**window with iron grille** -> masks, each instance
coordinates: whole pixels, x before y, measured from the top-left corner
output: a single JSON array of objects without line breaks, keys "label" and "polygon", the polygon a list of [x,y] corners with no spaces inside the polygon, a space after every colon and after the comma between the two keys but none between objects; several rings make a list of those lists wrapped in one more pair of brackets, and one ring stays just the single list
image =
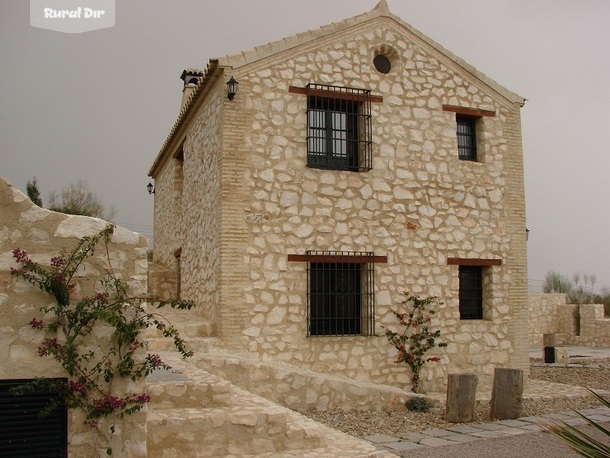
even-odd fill
[{"label": "window with iron grille", "polygon": [[477,162],[477,145],[476,124],[477,118],[470,116],[459,115],[456,115],[457,131],[458,155],[460,160],[473,161]]},{"label": "window with iron grille", "polygon": [[307,87],[308,106],[307,115],[308,124],[307,147],[308,154],[307,165],[314,168],[356,171],[370,170],[372,166],[371,94],[369,90],[324,85],[309,83]]},{"label": "window with iron grille", "polygon": [[459,305],[460,319],[464,320],[483,319],[483,267],[479,266],[467,266],[461,265],[459,268]]},{"label": "window with iron grille", "polygon": [[325,252],[310,251],[306,253],[315,260],[308,263],[308,336],[318,336],[374,335],[374,267],[373,253],[367,252]]},{"label": "window with iron grille", "polygon": [[53,409],[48,415],[40,416],[41,411],[55,398],[56,394],[40,389],[29,391],[19,395],[12,393],[11,389],[32,381],[33,380],[0,380],[0,457],[30,457],[63,458],[67,457],[67,411],[66,407]]}]

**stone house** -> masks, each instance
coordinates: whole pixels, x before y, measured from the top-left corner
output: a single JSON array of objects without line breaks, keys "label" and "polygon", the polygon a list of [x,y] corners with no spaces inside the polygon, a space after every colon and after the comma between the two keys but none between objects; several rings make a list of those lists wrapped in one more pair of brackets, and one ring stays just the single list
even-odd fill
[{"label": "stone house", "polygon": [[199,304],[190,321],[202,323],[228,350],[309,370],[402,387],[411,385],[408,368],[394,363],[395,355],[384,334],[384,327],[398,325],[392,310],[398,308],[405,292],[438,297],[443,303],[433,322],[449,345],[437,352],[441,362],[427,365],[423,375],[426,389],[442,389],[449,372],[474,372],[488,385],[495,366],[528,369],[528,316],[525,209],[520,110],[525,101],[392,14],[385,0],[364,14],[240,53],[210,60],[205,71],[185,69],[182,111],[148,172],[154,180],[154,269],[164,269],[164,280],[176,294]]}]

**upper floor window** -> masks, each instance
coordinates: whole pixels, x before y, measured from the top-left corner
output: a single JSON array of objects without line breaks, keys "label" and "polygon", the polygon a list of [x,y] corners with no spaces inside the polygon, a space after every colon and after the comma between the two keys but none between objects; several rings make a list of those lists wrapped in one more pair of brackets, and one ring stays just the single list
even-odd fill
[{"label": "upper floor window", "polygon": [[455,114],[458,154],[458,158],[461,160],[477,162],[482,162],[484,158],[482,154],[478,151],[477,139],[481,134],[484,124],[482,119],[490,118],[494,118],[496,115],[495,111],[480,109],[448,105],[442,105],[443,111]]},{"label": "upper floor window", "polygon": [[308,98],[307,119],[308,123],[307,144],[307,165],[312,168],[333,169],[353,171],[371,170],[372,166],[372,150],[371,95],[369,90],[324,85],[309,83],[306,90]]},{"label": "upper floor window", "polygon": [[458,156],[460,160],[477,161],[477,140],[476,123],[477,119],[474,117],[457,114],[456,116],[458,151]]}]

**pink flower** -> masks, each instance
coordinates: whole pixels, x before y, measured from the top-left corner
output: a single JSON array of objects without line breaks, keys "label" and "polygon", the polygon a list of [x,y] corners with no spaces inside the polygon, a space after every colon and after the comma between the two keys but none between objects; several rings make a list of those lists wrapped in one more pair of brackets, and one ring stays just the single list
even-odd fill
[{"label": "pink flower", "polygon": [[148,354],[147,359],[148,364],[151,368],[155,368],[162,367],[164,364],[159,355],[155,354]]},{"label": "pink flower", "polygon": [[44,325],[44,324],[43,320],[38,320],[35,318],[33,318],[29,323],[32,328],[40,330],[43,329]]},{"label": "pink flower", "polygon": [[106,395],[103,398],[94,400],[93,403],[94,407],[100,411],[105,413],[109,413],[115,410],[117,410],[125,406],[125,401],[117,396]]},{"label": "pink flower", "polygon": [[58,342],[56,338],[52,339],[44,339],[41,346],[38,349],[38,353],[41,357],[49,355],[55,355],[55,360],[61,360],[61,353],[63,348]]},{"label": "pink flower", "polygon": [[69,382],[68,380],[68,390],[75,393],[84,393],[86,389],[84,385],[79,382],[70,380]]},{"label": "pink flower", "polygon": [[138,395],[136,398],[136,402],[143,404],[144,404],[150,401],[150,396],[146,393],[145,393]]},{"label": "pink flower", "polygon": [[57,268],[59,268],[63,266],[65,262],[65,261],[62,257],[58,256],[59,257],[52,257],[51,260],[51,266]]},{"label": "pink flower", "polygon": [[29,260],[29,259],[26,251],[18,248],[15,248],[12,252],[14,259],[18,262],[24,264],[30,261]]}]

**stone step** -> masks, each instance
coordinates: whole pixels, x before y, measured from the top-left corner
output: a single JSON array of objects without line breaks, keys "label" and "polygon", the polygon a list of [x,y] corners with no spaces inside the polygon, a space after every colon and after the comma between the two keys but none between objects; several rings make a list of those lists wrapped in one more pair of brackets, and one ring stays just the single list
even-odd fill
[{"label": "stone step", "polygon": [[267,412],[257,408],[251,409],[246,406],[203,409],[190,408],[153,410],[148,411],[148,458],[173,456],[208,457],[255,455],[263,453],[273,453],[290,450],[308,450],[326,446],[322,431],[314,427],[307,427],[287,421],[287,414],[283,412]]},{"label": "stone step", "polygon": [[230,405],[232,393],[232,383],[225,381],[204,383],[185,380],[187,381],[157,381],[147,382],[147,391],[151,398],[148,404],[149,408],[155,411],[166,409],[195,408],[223,407]]},{"label": "stone step", "polygon": [[[185,340],[189,348],[193,350],[195,354],[200,353],[204,353],[214,349],[220,347],[220,339],[215,337],[186,337],[182,336]],[[175,351],[175,347],[171,338],[161,337],[147,337],[148,352],[156,352]]]},{"label": "stone step", "polygon": [[[213,336],[213,326],[204,321],[189,321],[184,317],[180,317],[180,320],[168,318],[170,323],[177,329],[183,338],[209,337]],[[147,329],[147,338],[163,338],[163,332],[155,327],[151,327]]]}]

